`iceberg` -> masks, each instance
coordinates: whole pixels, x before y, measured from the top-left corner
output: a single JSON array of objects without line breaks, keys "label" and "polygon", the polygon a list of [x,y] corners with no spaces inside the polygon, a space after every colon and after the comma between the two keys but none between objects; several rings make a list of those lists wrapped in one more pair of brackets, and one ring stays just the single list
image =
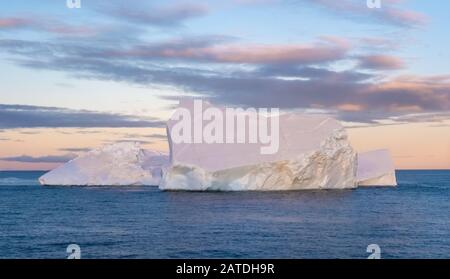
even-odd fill
[{"label": "iceberg", "polygon": [[357,180],[359,186],[397,186],[394,166],[389,150],[381,149],[358,154]]},{"label": "iceberg", "polygon": [[45,174],[39,178],[39,182],[43,185],[58,185],[67,186],[71,185],[84,186],[103,186],[134,185],[159,185],[162,175],[162,169],[169,163],[169,156],[163,153],[154,151],[141,149],[139,143],[121,142],[101,147],[88,152],[72,160]]},{"label": "iceberg", "polygon": [[[276,114],[260,113],[252,116],[252,111],[242,109],[233,111],[233,118],[227,115],[229,108],[219,107],[203,102],[200,108],[194,100],[183,100],[166,124],[170,154],[141,149],[139,143],[122,142],[101,147],[83,154],[40,177],[39,182],[43,185],[109,186],[128,185],[147,185],[158,186],[162,190],[209,191],[264,191],[322,189],[351,189],[361,186],[397,186],[394,166],[388,150],[378,150],[357,154],[350,144],[344,127],[336,120],[329,117],[299,113]],[[180,120],[181,110],[191,116],[185,123],[193,124],[194,128],[190,127],[184,141],[180,141]],[[212,117],[211,110],[224,115]],[[211,123],[220,124],[213,129]],[[217,127],[227,128],[220,132]],[[230,118],[233,123],[228,130]],[[203,137],[212,136],[213,140]],[[270,126],[265,128],[264,123]]]},{"label": "iceberg", "polygon": [[[171,162],[165,171],[164,177],[159,186],[160,190],[221,191],[235,191],[254,190],[263,191],[286,190],[315,189],[339,189],[356,188],[356,165],[357,155],[349,143],[345,129],[339,122],[332,118],[322,116],[297,113],[291,113],[275,116],[259,116],[272,123],[270,117],[279,117],[279,148],[277,152],[262,155],[261,149],[267,146],[262,143],[223,143],[219,142],[207,143],[202,142],[198,143],[194,142],[187,143],[174,141],[172,133],[179,120],[173,117],[167,122],[167,127]],[[187,110],[193,115],[192,122],[197,122],[205,109],[213,107],[210,103],[203,107],[201,112],[196,111],[194,102],[183,101],[173,114],[178,115],[177,110]],[[208,123],[201,122],[204,130]],[[250,125],[246,125],[246,131],[248,135]],[[215,107],[223,112],[225,108]]]}]

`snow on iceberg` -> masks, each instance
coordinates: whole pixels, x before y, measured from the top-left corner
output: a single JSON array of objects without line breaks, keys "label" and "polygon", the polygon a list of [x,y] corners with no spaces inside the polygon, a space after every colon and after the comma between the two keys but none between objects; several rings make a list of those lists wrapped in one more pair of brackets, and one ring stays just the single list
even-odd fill
[{"label": "snow on iceberg", "polygon": [[[324,189],[356,188],[356,154],[348,141],[346,132],[339,122],[328,117],[291,113],[277,116],[279,120],[279,151],[272,154],[261,154],[261,149],[265,145],[260,143],[176,143],[172,138],[172,132],[178,120],[171,118],[167,123],[171,162],[159,187],[163,190],[186,190],[199,191],[212,190],[227,191],[258,190],[262,191],[275,190]],[[173,115],[177,115],[177,110],[186,109],[191,112],[193,122],[197,121],[200,116],[193,102],[183,101]],[[225,111],[222,107],[217,109]]]},{"label": "snow on iceberg", "polygon": [[384,149],[380,150],[376,150],[358,154],[357,180],[359,186],[397,186],[394,166],[389,150]]},{"label": "snow on iceberg", "polygon": [[166,166],[169,160],[169,156],[160,152],[145,150],[141,150],[139,143],[133,143],[123,142],[109,145],[90,151],[47,173],[38,179],[42,185],[75,185],[79,186],[134,185],[159,185],[162,175],[162,168]]}]

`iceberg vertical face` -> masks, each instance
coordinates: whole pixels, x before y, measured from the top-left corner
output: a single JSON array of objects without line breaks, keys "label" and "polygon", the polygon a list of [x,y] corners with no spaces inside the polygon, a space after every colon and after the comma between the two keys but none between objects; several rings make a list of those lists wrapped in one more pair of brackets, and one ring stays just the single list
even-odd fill
[{"label": "iceberg vertical face", "polygon": [[[334,119],[325,117],[301,114],[286,114],[267,117],[267,122],[272,124],[270,117],[278,117],[279,125],[279,147],[276,153],[262,154],[261,148],[268,145],[260,142],[252,143],[223,142],[203,143],[191,143],[175,142],[172,137],[172,133],[179,120],[172,119],[168,121],[167,126],[172,165],[168,167],[160,186],[161,190],[194,190],[198,191],[211,190],[236,191],[245,190],[287,190],[310,189],[333,189],[356,188],[356,154],[348,142],[347,135],[343,127]],[[188,110],[192,116],[192,124],[200,118],[192,102],[183,102],[177,110]],[[247,121],[246,131],[249,138],[249,121]],[[203,129],[210,122],[202,121]],[[218,107],[219,111],[226,112],[224,108]],[[213,107],[207,103],[206,107]]]},{"label": "iceberg vertical face", "polygon": [[397,184],[395,173],[395,169],[389,150],[376,150],[358,154],[358,159],[357,178],[359,186],[396,186]]},{"label": "iceberg vertical face", "polygon": [[168,155],[153,151],[142,150],[138,143],[117,143],[92,150],[45,174],[39,180],[42,185],[77,185],[81,186],[98,185],[158,185],[162,176],[162,170],[168,163],[169,159]]}]

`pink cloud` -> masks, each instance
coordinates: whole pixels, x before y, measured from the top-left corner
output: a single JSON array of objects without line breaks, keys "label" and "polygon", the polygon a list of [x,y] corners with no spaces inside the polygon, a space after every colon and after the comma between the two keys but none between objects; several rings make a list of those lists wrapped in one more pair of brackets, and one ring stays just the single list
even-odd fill
[{"label": "pink cloud", "polygon": [[18,28],[28,26],[31,24],[31,21],[27,20],[28,19],[11,17],[9,18],[0,18],[0,28]]},{"label": "pink cloud", "polygon": [[395,70],[399,69],[404,68],[405,64],[403,60],[397,57],[388,55],[370,55],[368,56],[364,56],[360,57],[360,66],[364,68],[379,70]]},{"label": "pink cloud", "polygon": [[406,112],[418,112],[435,110],[444,111],[450,111],[450,76],[416,76],[410,75],[408,76],[401,76],[394,78],[389,81],[371,86],[366,90],[366,98],[373,101],[382,99],[389,100],[385,106],[389,111]]},{"label": "pink cloud", "polygon": [[426,16],[420,13],[408,10],[403,10],[395,8],[389,8],[385,10],[386,11],[380,13],[380,17],[386,19],[387,21],[396,22],[403,25],[414,26],[419,26],[424,25],[427,21],[427,20]]},{"label": "pink cloud", "polygon": [[315,46],[293,45],[249,45],[241,47],[237,46],[212,48],[207,50],[204,52],[219,62],[246,63],[313,63],[337,60],[343,57],[346,50],[335,46]]},{"label": "pink cloud", "polygon": [[99,32],[96,29],[84,26],[78,26],[72,25],[56,20],[37,18],[32,19],[23,17],[10,17],[8,18],[0,18],[0,28],[11,29],[23,29],[28,30],[39,31],[56,34],[63,35],[88,36],[95,35]]},{"label": "pink cloud", "polygon": [[301,44],[285,45],[281,44],[271,45],[254,44],[250,45],[224,44],[226,45],[192,45],[188,42],[176,41],[159,45],[135,47],[131,49],[109,53],[110,56],[129,57],[146,59],[155,58],[153,59],[163,58],[223,63],[239,63],[260,64],[293,63],[304,64],[321,63],[335,61],[344,58],[350,47],[344,40],[335,38],[323,38],[321,42],[314,44]]}]

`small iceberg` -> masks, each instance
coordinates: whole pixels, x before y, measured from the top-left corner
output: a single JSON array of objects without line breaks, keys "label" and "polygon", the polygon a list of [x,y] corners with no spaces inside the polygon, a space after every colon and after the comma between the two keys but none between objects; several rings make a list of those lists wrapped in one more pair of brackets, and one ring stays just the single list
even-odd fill
[{"label": "small iceberg", "polygon": [[377,150],[361,153],[358,154],[358,159],[357,178],[359,186],[397,186],[394,166],[389,150],[381,149],[382,150]]},{"label": "small iceberg", "polygon": [[68,186],[72,185],[81,186],[106,186],[129,185],[159,185],[162,175],[162,168],[166,166],[169,162],[169,155],[159,152],[141,149],[139,143],[134,143],[122,142],[101,147],[88,152],[52,170],[39,178],[39,182],[43,185],[55,185]]}]

